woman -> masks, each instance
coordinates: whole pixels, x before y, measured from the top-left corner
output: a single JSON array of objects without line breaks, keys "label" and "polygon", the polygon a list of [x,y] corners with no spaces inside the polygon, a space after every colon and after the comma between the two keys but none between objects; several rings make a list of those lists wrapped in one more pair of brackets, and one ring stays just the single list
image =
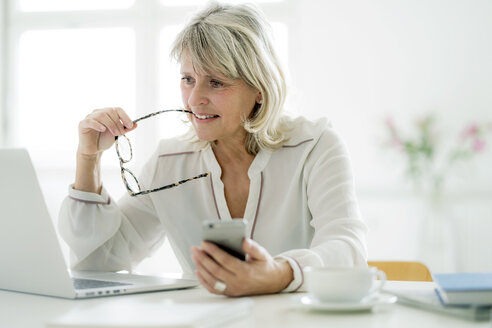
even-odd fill
[{"label": "woman", "polygon": [[[121,108],[107,108],[93,111],[79,125],[76,178],[61,209],[59,226],[61,234],[72,250],[73,269],[110,270],[129,270],[159,247],[167,235],[184,272],[194,272],[202,285],[212,293],[234,296],[296,291],[304,285],[302,269],[306,266],[366,266],[365,226],[358,212],[348,155],[342,142],[325,120],[311,122],[301,118],[289,119],[281,115],[286,93],[284,76],[272,46],[269,25],[260,11],[249,5],[226,5],[211,3],[196,15],[177,37],[171,53],[181,65],[181,90],[183,103],[192,126],[186,137],[163,140],[138,177],[140,185],[150,190],[205,172],[211,172],[210,176],[191,181],[174,188],[132,196],[126,195],[116,204],[109,197],[101,182],[100,169],[100,155],[113,144],[115,138],[138,127]],[[242,244],[248,261],[239,261],[213,244],[200,241],[202,220],[215,219],[247,218],[249,237]]]}]

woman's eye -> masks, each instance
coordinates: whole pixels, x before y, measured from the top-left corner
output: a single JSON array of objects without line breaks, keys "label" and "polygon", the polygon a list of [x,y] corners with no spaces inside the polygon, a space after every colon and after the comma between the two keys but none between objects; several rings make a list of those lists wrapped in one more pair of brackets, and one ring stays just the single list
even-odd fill
[{"label": "woman's eye", "polygon": [[216,80],[212,80],[211,79],[210,84],[213,88],[219,88],[224,86],[225,85],[221,82]]},{"label": "woman's eye", "polygon": [[193,83],[193,79],[191,77],[185,76],[181,78],[182,81],[187,84]]}]

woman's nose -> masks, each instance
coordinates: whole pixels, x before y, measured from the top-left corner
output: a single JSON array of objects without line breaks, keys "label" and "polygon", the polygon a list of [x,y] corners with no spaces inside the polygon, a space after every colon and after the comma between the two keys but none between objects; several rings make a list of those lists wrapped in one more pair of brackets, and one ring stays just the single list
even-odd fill
[{"label": "woman's nose", "polygon": [[188,103],[190,106],[194,106],[205,105],[209,102],[206,90],[202,87],[198,85],[195,85],[192,89],[189,95],[188,99]]}]

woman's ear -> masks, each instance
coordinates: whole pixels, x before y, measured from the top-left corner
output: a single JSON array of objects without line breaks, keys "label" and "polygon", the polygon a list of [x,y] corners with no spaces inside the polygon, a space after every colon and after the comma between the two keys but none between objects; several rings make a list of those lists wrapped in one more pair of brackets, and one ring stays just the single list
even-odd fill
[{"label": "woman's ear", "polygon": [[263,100],[261,92],[259,92],[257,98],[256,97],[256,101],[258,104],[262,104],[263,102]]}]

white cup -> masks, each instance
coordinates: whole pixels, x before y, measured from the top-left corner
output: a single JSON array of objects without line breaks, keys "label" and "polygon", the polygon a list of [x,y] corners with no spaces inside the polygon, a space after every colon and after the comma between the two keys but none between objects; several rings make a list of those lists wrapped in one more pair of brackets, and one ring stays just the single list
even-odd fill
[{"label": "white cup", "polygon": [[[386,282],[386,276],[384,272],[379,270],[375,267],[362,267],[348,268],[326,267],[306,267],[304,271],[308,291],[316,298],[320,301],[325,302],[357,302],[368,296],[372,296],[380,291]],[[376,279],[379,278],[379,283]]]}]

